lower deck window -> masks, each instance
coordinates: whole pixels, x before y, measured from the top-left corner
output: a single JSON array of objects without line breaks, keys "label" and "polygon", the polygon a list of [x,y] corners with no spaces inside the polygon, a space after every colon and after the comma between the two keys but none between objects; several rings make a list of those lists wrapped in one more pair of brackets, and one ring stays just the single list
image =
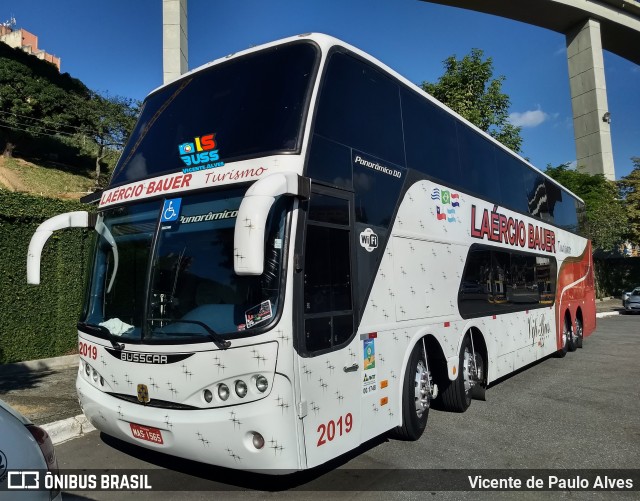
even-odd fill
[{"label": "lower deck window", "polygon": [[552,305],[555,300],[557,265],[554,257],[499,250],[486,246],[472,245],[469,252],[458,294],[458,304],[461,316],[466,319],[495,314],[519,311]]}]

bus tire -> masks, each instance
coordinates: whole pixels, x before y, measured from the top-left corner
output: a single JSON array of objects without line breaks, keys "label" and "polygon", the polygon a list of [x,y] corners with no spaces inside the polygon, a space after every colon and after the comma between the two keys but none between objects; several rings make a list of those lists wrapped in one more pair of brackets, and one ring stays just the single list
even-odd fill
[{"label": "bus tire", "polygon": [[569,350],[569,346],[571,337],[572,337],[571,326],[569,318],[565,315],[563,323],[563,330],[562,334],[563,338],[563,345],[561,349],[556,352],[556,357],[560,358],[564,358]]},{"label": "bus tire", "polygon": [[[472,394],[468,379],[469,377],[466,367],[465,359],[468,360],[472,355],[471,345],[469,336],[465,336],[461,348],[459,356],[459,373],[457,378],[453,381],[449,381],[441,395],[443,410],[461,413],[466,411],[471,404]],[[480,357],[482,366],[484,368],[484,362],[480,354],[476,353],[476,357]]]},{"label": "bus tire", "polygon": [[404,379],[402,409],[402,425],[392,430],[391,434],[393,438],[409,441],[414,441],[420,438],[426,427],[430,407],[429,378],[423,347],[423,343],[419,341],[414,348],[409,359]]},{"label": "bus tire", "polygon": [[576,344],[577,348],[583,348],[583,333],[584,331],[581,318],[578,316],[576,317],[575,326],[575,334]]}]

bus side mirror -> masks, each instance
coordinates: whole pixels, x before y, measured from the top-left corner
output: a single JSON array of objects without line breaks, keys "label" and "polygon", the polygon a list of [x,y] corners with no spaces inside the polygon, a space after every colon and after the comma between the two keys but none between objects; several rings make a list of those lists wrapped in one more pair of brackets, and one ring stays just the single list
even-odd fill
[{"label": "bus side mirror", "polygon": [[36,285],[40,284],[40,272],[41,254],[45,244],[54,231],[67,228],[77,227],[86,228],[95,226],[96,216],[84,211],[78,211],[60,214],[49,219],[40,224],[30,241],[27,260],[27,283]]},{"label": "bus side mirror", "polygon": [[262,275],[264,268],[265,232],[268,215],[276,197],[282,195],[288,195],[308,198],[310,191],[310,180],[293,173],[276,173],[256,181],[247,191],[240,205],[235,225],[234,240],[234,270],[237,275]]}]

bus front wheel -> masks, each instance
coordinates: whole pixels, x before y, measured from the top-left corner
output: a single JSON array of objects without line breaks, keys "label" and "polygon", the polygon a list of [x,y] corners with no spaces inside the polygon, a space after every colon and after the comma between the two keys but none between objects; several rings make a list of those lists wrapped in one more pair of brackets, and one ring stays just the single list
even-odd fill
[{"label": "bus front wheel", "polygon": [[401,440],[414,441],[420,438],[426,427],[431,399],[430,376],[423,342],[418,342],[414,348],[409,359],[405,373],[403,391],[402,414],[402,425],[392,430],[392,436]]}]

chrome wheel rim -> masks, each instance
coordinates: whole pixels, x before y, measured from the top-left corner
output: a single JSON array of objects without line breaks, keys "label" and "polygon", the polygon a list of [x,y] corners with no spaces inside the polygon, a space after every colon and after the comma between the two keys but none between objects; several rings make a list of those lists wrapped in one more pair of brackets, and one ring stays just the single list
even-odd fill
[{"label": "chrome wheel rim", "polygon": [[430,404],[429,399],[429,374],[423,361],[419,359],[416,369],[414,384],[414,397],[416,414],[420,419],[428,409]]},{"label": "chrome wheel rim", "polygon": [[472,387],[470,376],[471,353],[467,347],[465,347],[463,355],[463,365],[462,369],[463,371],[463,376],[464,390],[467,395],[471,390],[471,385]]},{"label": "chrome wheel rim", "polygon": [[563,333],[563,348],[567,346],[569,342],[570,332],[569,323],[565,320],[564,324]]}]

